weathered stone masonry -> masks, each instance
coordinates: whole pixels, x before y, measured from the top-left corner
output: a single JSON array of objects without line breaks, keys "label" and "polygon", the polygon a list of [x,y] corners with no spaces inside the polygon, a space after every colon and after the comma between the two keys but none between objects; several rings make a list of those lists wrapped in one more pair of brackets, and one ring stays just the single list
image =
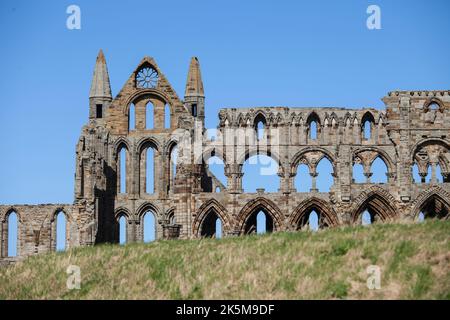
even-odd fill
[{"label": "weathered stone masonry", "polygon": [[[212,141],[204,138],[205,97],[198,59],[192,58],[189,69],[184,100],[180,99],[152,58],[145,57],[131,75],[113,100],[104,56],[101,51],[97,58],[89,100],[89,123],[84,126],[76,148],[75,199],[73,204],[27,205],[0,205],[1,259],[8,260],[8,215],[14,211],[18,218],[18,257],[55,250],[56,214],[63,211],[67,220],[67,247],[82,246],[105,242],[119,242],[118,219],[123,216],[127,221],[127,241],[143,241],[143,214],[150,210],[157,219],[156,238],[191,238],[214,235],[213,226],[216,218],[221,218],[224,237],[254,232],[257,211],[263,210],[267,216],[267,227],[269,231],[300,230],[307,224],[308,215],[313,209],[318,213],[320,228],[360,222],[362,212],[368,210],[374,221],[415,220],[421,211],[426,217],[449,218],[450,200],[450,91],[397,91],[388,93],[383,99],[387,109],[381,111],[373,109],[263,107],[222,109],[219,113],[218,139]],[[243,163],[254,154],[266,154],[278,162],[279,192],[244,193],[242,187]],[[321,193],[314,188],[308,193],[297,192],[293,182],[299,164],[306,164],[314,181],[318,174],[316,166],[324,156],[332,163],[334,183],[329,193]],[[388,181],[384,184],[370,183],[370,165],[379,156],[388,168]],[[207,159],[212,156],[223,158],[227,182],[225,186],[208,170]],[[154,192],[146,189],[146,151],[149,147],[154,150]],[[123,148],[126,154],[126,184],[124,192],[120,192],[120,152]],[[363,165],[366,183],[354,183],[351,170],[355,162]],[[412,167],[416,164],[423,179],[431,167],[432,177],[431,182],[413,183]],[[145,122],[148,102],[153,104],[153,124]],[[371,128],[371,138],[364,138],[363,127],[368,120]],[[261,121],[264,126],[264,136],[258,140],[256,126]],[[311,139],[311,122],[317,123],[317,138]],[[444,183],[436,181],[436,168],[439,164]],[[135,126],[130,128],[130,109],[134,106]],[[164,127],[165,112],[170,112],[170,127]],[[172,152],[177,146],[178,160],[174,169]]]}]

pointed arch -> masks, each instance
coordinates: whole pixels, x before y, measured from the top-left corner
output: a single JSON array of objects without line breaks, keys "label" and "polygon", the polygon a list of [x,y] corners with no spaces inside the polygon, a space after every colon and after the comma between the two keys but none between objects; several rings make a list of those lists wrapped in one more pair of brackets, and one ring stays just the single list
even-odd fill
[{"label": "pointed arch", "polygon": [[283,214],[275,203],[268,199],[261,197],[259,197],[250,201],[242,208],[237,217],[236,222],[236,230],[239,230],[240,234],[244,234],[248,233],[248,227],[247,222],[255,215],[254,219],[260,210],[266,213],[266,216],[270,217],[273,231],[278,231],[282,229],[283,221]]},{"label": "pointed arch", "polygon": [[373,158],[369,164],[371,167],[374,160],[378,157],[382,160],[383,160],[387,167],[388,171],[388,175],[392,175],[396,173],[396,165],[394,161],[396,159],[391,159],[387,152],[380,148],[374,147],[363,147],[356,149],[353,153],[353,159],[355,159],[360,153],[368,151],[372,152],[377,153],[377,156]]},{"label": "pointed arch", "polygon": [[339,221],[338,217],[336,213],[332,208],[325,200],[316,197],[312,197],[314,198],[307,199],[301,202],[294,210],[291,214],[291,217],[289,221],[289,227],[293,230],[297,230],[301,228],[308,223],[309,213],[315,211],[318,216],[319,220],[319,228],[329,227],[333,227],[339,225]]},{"label": "pointed arch", "polygon": [[331,152],[326,149],[316,146],[318,147],[309,147],[303,148],[294,155],[291,162],[291,172],[296,173],[297,168],[306,154],[315,152],[323,154],[317,159],[317,165],[324,157],[328,159],[332,166],[334,175],[336,172],[336,163],[335,156]]},{"label": "pointed arch", "polygon": [[21,238],[20,236],[22,220],[21,215],[17,209],[11,206],[6,212],[3,217],[1,221],[2,225],[0,237],[1,253],[1,257],[16,257],[20,255],[20,242]]},{"label": "pointed arch", "polygon": [[307,120],[307,134],[308,140],[317,140],[320,138],[321,128],[321,123],[320,118],[317,113],[313,111],[308,115]]},{"label": "pointed arch", "polygon": [[202,237],[202,226],[208,218],[211,213],[215,214],[222,222],[222,230],[224,234],[225,234],[231,231],[231,223],[226,209],[220,202],[215,199],[210,199],[202,204],[198,210],[193,223],[193,233],[199,237]]},{"label": "pointed arch", "polygon": [[[438,202],[442,209],[441,214],[436,214],[436,216],[446,219],[449,219],[450,217],[448,213],[450,212],[450,193],[439,186],[433,186],[421,192],[419,196],[413,201],[412,206],[412,210],[411,215],[416,219],[422,211],[429,204],[433,202]],[[447,210],[447,214],[445,216],[445,210]]]},{"label": "pointed arch", "polygon": [[375,119],[373,115],[370,111],[366,111],[361,120],[361,130],[362,140],[369,140],[373,138],[373,133],[375,126]]},{"label": "pointed arch", "polygon": [[268,124],[265,115],[261,112],[257,112],[254,118],[253,124],[257,140],[263,140],[266,136],[267,138],[267,130]]},{"label": "pointed arch", "polygon": [[149,202],[143,202],[136,210],[136,214],[138,219],[141,220],[146,212],[151,211],[155,214],[155,218],[159,221],[163,219],[164,218],[159,207],[153,203]]},{"label": "pointed arch", "polygon": [[351,219],[353,223],[358,224],[361,216],[366,210],[370,213],[373,221],[381,220],[382,221],[387,221],[395,218],[398,211],[396,207],[396,200],[389,192],[382,188],[378,186],[372,186],[367,190],[362,192],[355,200],[352,206],[350,211]]},{"label": "pointed arch", "polygon": [[440,99],[433,97],[426,100],[423,106],[423,111],[426,112],[430,111],[432,105],[437,105],[440,112],[443,112],[445,108],[444,104]]},{"label": "pointed arch", "polygon": [[129,241],[128,240],[128,223],[131,217],[131,213],[128,209],[123,207],[120,207],[116,209],[115,214],[115,218],[114,237],[115,241],[120,244],[124,244]]},{"label": "pointed arch", "polygon": [[[60,207],[52,212],[50,221],[51,233],[51,251],[64,251],[68,247],[69,239],[69,230],[70,220],[71,220],[69,215],[63,207]],[[58,220],[63,218],[64,216],[64,220]]]},{"label": "pointed arch", "polygon": [[129,192],[130,182],[129,184],[130,179],[131,163],[130,150],[128,145],[125,140],[121,140],[119,144],[117,145],[115,161],[116,161],[116,175],[117,179],[116,182],[117,190],[117,194],[124,194]]}]

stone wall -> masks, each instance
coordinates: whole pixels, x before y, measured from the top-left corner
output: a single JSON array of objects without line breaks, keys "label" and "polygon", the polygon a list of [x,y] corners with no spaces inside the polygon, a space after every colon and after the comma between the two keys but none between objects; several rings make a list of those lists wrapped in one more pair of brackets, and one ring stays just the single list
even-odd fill
[{"label": "stone wall", "polygon": [[[384,97],[385,110],[326,107],[271,107],[225,108],[220,110],[216,137],[212,140],[205,137],[204,117],[205,99],[198,59],[192,58],[189,69],[184,100],[179,98],[152,58],[144,58],[113,100],[105,60],[101,51],[96,64],[89,102],[90,112],[89,122],[84,126],[76,148],[75,197],[73,205],[0,206],[1,236],[1,255],[3,263],[10,261],[7,250],[8,228],[8,214],[13,211],[19,216],[18,257],[55,250],[55,214],[62,210],[67,217],[67,247],[119,241],[119,218],[125,217],[127,242],[144,241],[144,216],[148,211],[154,215],[156,222],[156,238],[189,238],[215,236],[214,225],[216,219],[221,219],[224,237],[255,233],[256,215],[260,210],[266,214],[268,231],[292,231],[308,229],[308,216],[313,209],[318,215],[320,228],[361,223],[362,212],[368,211],[373,222],[415,220],[421,211],[426,217],[448,219],[450,207],[450,91],[394,91]],[[270,193],[262,189],[254,193],[245,192],[242,187],[243,165],[248,158],[258,154],[268,155],[278,163],[279,191]],[[314,184],[320,173],[316,167],[324,157],[332,163],[334,184],[329,192],[319,192]],[[307,165],[313,184],[311,192],[300,192],[295,188],[294,181],[299,164]],[[387,184],[371,183],[371,165],[376,158],[382,159],[387,167]],[[212,155],[223,159],[227,181],[224,185],[208,169],[207,161]],[[154,190],[146,190],[146,164],[148,147],[154,151]],[[126,153],[125,192],[120,191],[120,152]],[[365,183],[354,183],[353,170],[354,164],[362,164],[366,179]],[[432,180],[414,184],[411,170],[415,164],[423,179],[431,168]],[[146,123],[149,102],[153,105],[153,125]],[[135,108],[135,127],[130,126],[130,108]],[[165,111],[170,109],[170,126],[166,128],[164,123]],[[366,123],[370,127],[371,137],[365,137],[364,130]],[[438,165],[443,177],[443,183],[436,179]],[[157,76],[151,81],[141,75],[150,73]],[[179,153],[175,165],[174,149]],[[314,122],[317,129],[316,135],[312,134]]]}]

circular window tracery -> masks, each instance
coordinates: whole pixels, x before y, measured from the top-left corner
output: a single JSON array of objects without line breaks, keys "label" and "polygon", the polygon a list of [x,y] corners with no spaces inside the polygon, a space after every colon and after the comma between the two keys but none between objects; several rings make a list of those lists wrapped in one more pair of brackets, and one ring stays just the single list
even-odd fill
[{"label": "circular window tracery", "polygon": [[136,77],[136,86],[139,88],[155,88],[158,82],[158,72],[154,69],[151,67],[143,67],[138,73]]}]

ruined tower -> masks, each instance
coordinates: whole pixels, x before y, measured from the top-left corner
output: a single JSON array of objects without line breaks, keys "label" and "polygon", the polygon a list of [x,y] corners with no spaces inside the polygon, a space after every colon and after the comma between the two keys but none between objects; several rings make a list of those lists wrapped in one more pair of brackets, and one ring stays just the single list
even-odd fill
[{"label": "ruined tower", "polygon": [[[178,238],[217,237],[220,221],[220,232],[224,237],[254,233],[257,213],[261,211],[266,215],[267,231],[301,231],[308,227],[308,218],[313,210],[318,216],[318,227],[323,229],[340,225],[360,224],[363,213],[368,212],[372,223],[406,220],[413,221],[423,217],[449,219],[450,203],[450,91],[392,91],[384,97],[385,109],[363,108],[359,109],[330,107],[262,107],[220,109],[217,139],[212,140],[205,137],[205,96],[198,58],[192,58],[188,69],[184,100],[180,99],[152,57],[144,57],[132,72],[119,92],[112,97],[105,55],[100,51],[96,60],[89,98],[89,119],[82,129],[76,148],[74,199],[72,204],[25,205],[0,205],[1,261],[15,260],[8,254],[9,218],[13,212],[18,216],[18,257],[56,250],[56,215],[62,213],[66,218],[66,248],[106,242],[128,242]],[[267,155],[279,165],[275,174],[279,181],[278,192],[246,192],[243,188],[243,164],[253,155]],[[328,193],[316,189],[316,178],[322,174],[317,168],[322,159],[331,162],[333,183]],[[308,192],[299,192],[294,183],[300,164],[307,167],[312,187]],[[208,168],[208,161],[213,155],[223,159],[226,182],[222,183]],[[381,183],[372,180],[373,164],[378,158],[386,165],[386,180]],[[356,181],[353,170],[359,164],[362,168],[365,181]],[[419,182],[413,179],[414,169],[420,177]],[[155,228],[149,236],[148,226]]]}]

